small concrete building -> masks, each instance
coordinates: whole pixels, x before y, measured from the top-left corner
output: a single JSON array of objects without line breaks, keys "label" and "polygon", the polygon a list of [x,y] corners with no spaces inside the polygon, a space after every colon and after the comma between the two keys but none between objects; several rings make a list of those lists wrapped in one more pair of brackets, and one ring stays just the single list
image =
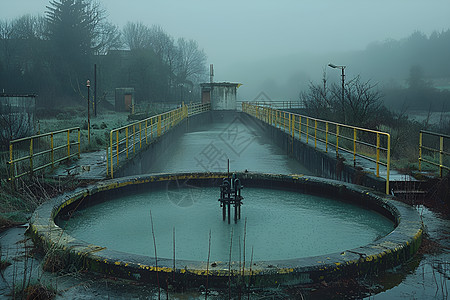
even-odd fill
[{"label": "small concrete building", "polygon": [[134,95],[135,93],[134,88],[116,88],[115,91],[115,111],[119,112],[123,111],[127,111],[132,112],[132,110],[134,106]]},{"label": "small concrete building", "polygon": [[205,83],[201,84],[201,93],[202,103],[211,103],[211,110],[237,110],[236,101],[237,89],[241,84],[237,83],[221,82],[215,82],[211,83]]}]

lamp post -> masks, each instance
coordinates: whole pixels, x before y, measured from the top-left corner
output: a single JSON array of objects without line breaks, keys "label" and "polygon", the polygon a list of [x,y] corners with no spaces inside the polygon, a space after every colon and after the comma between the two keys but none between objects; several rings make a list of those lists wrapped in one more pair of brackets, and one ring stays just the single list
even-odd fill
[{"label": "lamp post", "polygon": [[86,83],[88,93],[87,95],[88,111],[88,144],[90,144],[90,80],[87,80],[87,85]]},{"label": "lamp post", "polygon": [[328,66],[335,69],[341,69],[342,83],[342,102],[344,113],[344,123],[346,118],[345,115],[345,109],[344,105],[345,101],[345,70],[346,66],[338,66],[331,63],[329,63]]}]

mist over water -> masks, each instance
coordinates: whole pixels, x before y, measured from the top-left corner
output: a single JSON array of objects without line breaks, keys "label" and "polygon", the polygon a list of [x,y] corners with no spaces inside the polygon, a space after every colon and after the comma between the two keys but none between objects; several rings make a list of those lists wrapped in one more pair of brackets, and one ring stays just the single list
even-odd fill
[{"label": "mist over water", "polygon": [[248,124],[243,123],[240,118],[236,118],[230,122],[218,123],[211,123],[203,126],[198,130],[184,134],[176,143],[166,151],[162,157],[156,159],[156,164],[147,171],[147,173],[178,172],[227,172],[227,159],[230,159],[230,171],[242,171],[285,174],[299,174],[312,175],[309,171],[295,160],[290,158],[267,137]]}]

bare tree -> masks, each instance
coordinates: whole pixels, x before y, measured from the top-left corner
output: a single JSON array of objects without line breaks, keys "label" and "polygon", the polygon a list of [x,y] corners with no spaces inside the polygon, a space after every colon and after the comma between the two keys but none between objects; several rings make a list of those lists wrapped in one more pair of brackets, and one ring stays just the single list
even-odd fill
[{"label": "bare tree", "polygon": [[121,48],[123,44],[120,32],[117,26],[109,22],[103,22],[98,24],[94,30],[94,38],[92,44],[92,49],[94,50],[94,54],[100,55],[102,54],[106,54],[108,50]]},{"label": "bare tree", "polygon": [[342,86],[333,83],[328,90],[325,74],[323,80],[323,85],[319,84],[310,83],[308,92],[301,92],[299,98],[303,103],[309,115],[320,118],[346,123],[357,126],[368,127],[376,127],[379,123],[379,117],[382,106],[382,94],[377,88],[377,84],[372,84],[370,80],[363,82],[359,76],[352,79],[345,84],[344,98],[342,98]]},{"label": "bare tree", "polygon": [[372,84],[370,80],[363,82],[358,76],[348,82],[346,86],[345,96],[346,114],[346,120],[349,122],[358,126],[370,126],[378,117],[382,102],[381,100],[382,96],[381,92],[377,88],[377,84]]},{"label": "bare tree", "polygon": [[206,62],[207,58],[205,52],[198,48],[198,43],[194,40],[187,40],[183,38],[179,38],[177,42],[178,54],[178,58],[176,72],[177,78],[179,83],[183,83],[188,81],[197,82],[201,79],[206,75]]},{"label": "bare tree", "polygon": [[2,61],[7,72],[9,70],[11,61],[11,55],[13,51],[12,47],[12,38],[14,34],[14,28],[10,22],[6,21],[0,20],[0,39],[1,47],[0,52],[0,57],[3,58]]},{"label": "bare tree", "polygon": [[15,39],[28,40],[36,39],[34,40],[44,40],[46,33],[46,22],[44,17],[40,16],[25,15],[19,18],[12,21],[13,33],[11,38]]},{"label": "bare tree", "polygon": [[176,68],[176,63],[178,56],[178,50],[176,46],[173,38],[168,34],[158,25],[153,25],[150,30],[150,43],[152,48],[157,56],[167,65],[168,69],[168,74],[167,95],[171,94],[171,92],[176,86],[176,74],[175,76]]},{"label": "bare tree", "polygon": [[332,99],[331,94],[327,86],[327,81],[326,74],[324,71],[322,80],[324,85],[316,84],[312,82],[309,83],[309,92],[301,92],[299,96],[300,101],[302,102],[305,108],[311,116],[326,119],[330,118],[332,111],[333,106],[331,101]]},{"label": "bare tree", "polygon": [[11,140],[21,138],[30,134],[31,134],[34,127],[33,119],[32,115],[30,111],[27,107],[16,107],[5,101],[0,102],[0,147],[5,149]]},{"label": "bare tree", "polygon": [[150,37],[150,30],[147,26],[140,22],[127,22],[122,31],[123,33],[124,44],[131,50],[143,49],[147,49],[151,46]]}]

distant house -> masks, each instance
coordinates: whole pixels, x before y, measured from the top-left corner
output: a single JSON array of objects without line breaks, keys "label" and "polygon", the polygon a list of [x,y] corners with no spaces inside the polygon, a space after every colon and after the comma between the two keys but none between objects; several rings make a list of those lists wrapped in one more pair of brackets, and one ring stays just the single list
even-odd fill
[{"label": "distant house", "polygon": [[16,139],[34,134],[35,109],[36,107],[36,95],[33,94],[27,95],[0,94],[0,139],[1,143],[14,139]]}]

